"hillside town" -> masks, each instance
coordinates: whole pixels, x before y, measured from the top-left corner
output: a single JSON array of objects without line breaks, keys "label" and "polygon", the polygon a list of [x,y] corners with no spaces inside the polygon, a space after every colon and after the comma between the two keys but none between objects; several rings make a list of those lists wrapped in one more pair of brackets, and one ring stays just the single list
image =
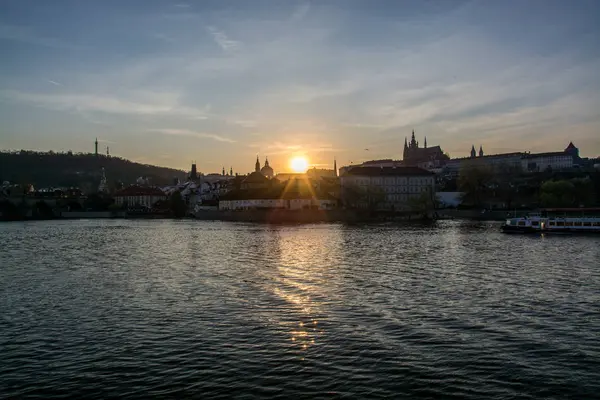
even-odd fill
[{"label": "hillside town", "polygon": [[277,172],[278,166],[272,166],[266,156],[263,163],[257,155],[252,173],[239,174],[225,168],[216,173],[201,173],[196,162],[192,164],[186,179],[174,178],[170,185],[155,184],[151,177],[142,176],[131,182],[109,185],[110,177],[101,165],[110,155],[99,154],[96,139],[94,156],[99,160],[99,177],[96,188],[62,187],[36,188],[33,183],[3,181],[0,190],[1,219],[37,218],[150,217],[218,216],[243,211],[333,212],[337,210],[359,210],[388,215],[430,215],[436,210],[467,210],[488,211],[543,207],[580,207],[597,205],[600,198],[600,158],[580,158],[579,149],[570,141],[562,150],[543,153],[517,152],[498,154],[486,154],[483,145],[472,145],[465,157],[452,158],[439,146],[428,146],[426,136],[421,146],[413,131],[409,138],[405,138],[401,159],[371,160],[338,168],[336,160],[332,159],[331,168],[310,168],[304,173]]}]

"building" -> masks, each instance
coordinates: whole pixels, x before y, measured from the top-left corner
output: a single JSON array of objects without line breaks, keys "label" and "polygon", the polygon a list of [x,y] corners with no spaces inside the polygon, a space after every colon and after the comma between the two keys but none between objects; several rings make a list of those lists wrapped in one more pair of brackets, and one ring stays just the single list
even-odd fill
[{"label": "building", "polygon": [[453,176],[458,176],[462,168],[479,168],[484,167],[496,171],[507,170],[520,171],[522,168],[522,159],[527,153],[521,152],[503,153],[499,154],[485,155],[481,145],[479,151],[479,156],[475,150],[475,146],[473,145],[470,152],[470,157],[456,158],[448,160],[445,164],[442,171],[447,174]]},{"label": "building", "polygon": [[417,198],[426,193],[433,195],[435,188],[435,173],[416,167],[357,167],[351,169],[344,175],[340,176],[342,201],[348,206],[355,207],[367,207],[372,206],[378,209],[383,209],[400,211],[408,209],[408,203],[411,198]]},{"label": "building", "polygon": [[[269,163],[268,158],[265,157],[265,162],[264,166],[260,169],[261,174],[265,177],[269,179],[272,179],[274,176],[274,172],[273,168],[270,167]],[[258,161],[258,156],[257,158],[257,163]]]},{"label": "building", "polygon": [[134,185],[120,190],[114,194],[115,203],[120,206],[126,205],[130,207],[135,206],[144,206],[150,208],[152,208],[156,202],[167,199],[167,196],[161,189],[153,187],[146,187]]},{"label": "building", "polygon": [[269,187],[270,179],[265,176],[261,171],[260,163],[258,157],[257,157],[255,165],[255,171],[251,173],[244,178],[241,183],[241,189],[263,189]]},{"label": "building", "polygon": [[440,146],[428,147],[426,136],[424,140],[424,147],[419,147],[419,143],[415,138],[415,134],[413,129],[411,140],[409,143],[405,137],[403,156],[403,162],[404,166],[417,166],[420,164],[426,163],[432,167],[438,167],[444,164],[449,158],[442,150]]},{"label": "building", "polygon": [[522,170],[529,172],[541,172],[549,170],[560,170],[573,168],[574,164],[574,158],[572,154],[564,152],[550,152],[524,155],[522,159]]},{"label": "building", "polygon": [[298,210],[307,209],[326,210],[335,208],[337,204],[337,199],[325,192],[315,188],[311,184],[305,176],[303,179],[291,179],[281,183],[277,180],[273,182],[269,187],[256,188],[233,190],[222,196],[219,202],[219,210],[243,210],[258,209],[267,210],[271,209],[290,210]]}]

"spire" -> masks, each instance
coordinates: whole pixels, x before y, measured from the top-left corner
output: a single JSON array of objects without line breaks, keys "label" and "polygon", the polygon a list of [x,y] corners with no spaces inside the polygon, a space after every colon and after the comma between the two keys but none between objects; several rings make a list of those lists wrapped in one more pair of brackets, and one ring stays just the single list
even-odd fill
[{"label": "spire", "polygon": [[95,142],[95,155],[98,156],[98,140],[96,137]]},{"label": "spire", "polygon": [[482,145],[480,145],[479,153],[479,157],[483,157],[484,155],[483,148],[482,150]]},{"label": "spire", "polygon": [[255,172],[260,172],[260,164],[258,154],[257,157],[255,165]]},{"label": "spire", "polygon": [[407,149],[408,148],[407,137],[405,137],[405,139],[404,148]]},{"label": "spire", "polygon": [[425,135],[424,140],[424,148],[427,148],[427,140]]},{"label": "spire", "polygon": [[107,157],[110,157],[109,147],[108,145],[106,149],[107,155]]},{"label": "spire", "polygon": [[230,169],[229,175],[232,176],[233,176],[233,171],[231,166]]},{"label": "spire", "polygon": [[337,164],[336,159],[334,156],[334,173],[337,178],[338,175]]},{"label": "spire", "polygon": [[471,153],[471,157],[473,158],[476,157],[476,151],[474,147],[474,145],[472,145]]},{"label": "spire", "polygon": [[225,169],[223,165],[222,170],[222,176],[225,176]]},{"label": "spire", "polygon": [[417,142],[416,142],[414,130],[413,128],[411,139],[410,146],[408,147],[413,148],[417,148],[418,146]]},{"label": "spire", "polygon": [[269,167],[268,157],[265,157],[265,165],[264,163],[265,167]]}]

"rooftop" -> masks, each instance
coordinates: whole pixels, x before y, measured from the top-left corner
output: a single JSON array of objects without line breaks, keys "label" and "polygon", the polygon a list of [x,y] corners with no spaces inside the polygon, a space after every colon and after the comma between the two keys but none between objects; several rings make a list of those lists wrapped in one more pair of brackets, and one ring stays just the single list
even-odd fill
[{"label": "rooftop", "polygon": [[434,173],[418,167],[354,167],[347,172],[347,175],[360,176],[427,176],[434,175]]}]

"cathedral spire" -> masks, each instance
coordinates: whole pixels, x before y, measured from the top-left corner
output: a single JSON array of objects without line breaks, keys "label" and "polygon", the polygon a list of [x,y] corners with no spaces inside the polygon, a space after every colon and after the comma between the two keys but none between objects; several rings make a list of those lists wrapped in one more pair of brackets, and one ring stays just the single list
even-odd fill
[{"label": "cathedral spire", "polygon": [[474,158],[476,157],[476,151],[474,147],[474,145],[472,145],[471,153],[471,157]]},{"label": "cathedral spire", "polygon": [[231,166],[230,168],[229,175],[232,176],[233,176],[233,171]]},{"label": "cathedral spire", "polygon": [[424,140],[424,148],[427,148],[427,140],[425,135]]},{"label": "cathedral spire", "polygon": [[335,176],[337,177],[338,175],[337,164],[335,156],[334,159],[334,166],[333,164]]},{"label": "cathedral spire", "polygon": [[255,172],[260,172],[260,164],[258,154],[257,157],[255,165]]},{"label": "cathedral spire", "polygon": [[484,155],[483,148],[482,150],[482,145],[480,145],[479,153],[479,157],[483,157]]},{"label": "cathedral spire", "polygon": [[404,148],[407,149],[408,148],[407,137],[405,137],[405,139]]},{"label": "cathedral spire", "polygon": [[225,169],[223,165],[222,172],[222,176],[225,176]]},{"label": "cathedral spire", "polygon": [[265,157],[265,167],[269,167],[269,164],[268,157]]},{"label": "cathedral spire", "polygon": [[414,129],[413,128],[411,139],[410,146],[408,147],[413,148],[417,148],[418,146],[417,142],[416,142]]}]

